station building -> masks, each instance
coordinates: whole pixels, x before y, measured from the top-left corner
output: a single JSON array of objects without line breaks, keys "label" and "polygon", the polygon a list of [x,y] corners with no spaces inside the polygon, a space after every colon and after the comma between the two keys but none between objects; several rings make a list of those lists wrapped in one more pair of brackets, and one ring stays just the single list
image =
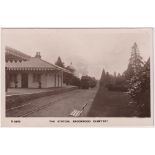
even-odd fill
[{"label": "station building", "polygon": [[6,88],[44,88],[59,87],[63,87],[63,73],[66,72],[70,74],[72,74],[69,70],[65,69],[50,63],[44,60],[42,60],[40,53],[41,52],[36,52],[36,56],[34,57],[32,57],[22,52],[12,48],[8,47],[6,47],[5,50],[5,57],[6,67],[5,65],[6,72],[6,76],[5,74],[6,80]]}]

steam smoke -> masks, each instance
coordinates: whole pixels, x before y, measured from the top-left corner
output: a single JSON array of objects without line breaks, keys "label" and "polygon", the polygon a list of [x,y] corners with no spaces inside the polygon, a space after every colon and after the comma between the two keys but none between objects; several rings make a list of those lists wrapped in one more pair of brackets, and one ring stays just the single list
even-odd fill
[{"label": "steam smoke", "polygon": [[85,64],[81,62],[80,62],[76,64],[76,72],[78,75],[80,77],[84,75],[88,75],[88,66]]},{"label": "steam smoke", "polygon": [[66,60],[68,63],[72,62],[72,66],[75,68],[75,72],[76,76],[80,77],[84,75],[88,75],[88,66],[86,60],[85,60],[80,57],[76,55],[77,56],[73,55],[72,56],[67,58]]}]

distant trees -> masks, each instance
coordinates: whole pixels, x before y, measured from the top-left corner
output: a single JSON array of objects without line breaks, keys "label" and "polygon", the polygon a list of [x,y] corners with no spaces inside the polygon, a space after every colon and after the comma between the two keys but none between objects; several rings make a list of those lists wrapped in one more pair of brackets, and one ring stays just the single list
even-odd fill
[{"label": "distant trees", "polygon": [[64,72],[64,80],[63,78],[64,81],[63,82],[67,85],[71,85],[80,87],[80,78],[76,76],[73,74],[68,73]]},{"label": "distant trees", "polygon": [[108,73],[110,72],[105,72],[105,70],[103,69],[100,82],[100,87],[104,87],[110,90],[111,91],[127,91],[127,88],[125,78],[123,74],[122,76],[119,72],[117,75],[115,71],[114,74],[114,75]]},{"label": "distant trees", "polygon": [[105,77],[106,77],[106,73],[104,69],[105,68],[103,68],[100,81],[100,87],[104,87],[106,82]]}]

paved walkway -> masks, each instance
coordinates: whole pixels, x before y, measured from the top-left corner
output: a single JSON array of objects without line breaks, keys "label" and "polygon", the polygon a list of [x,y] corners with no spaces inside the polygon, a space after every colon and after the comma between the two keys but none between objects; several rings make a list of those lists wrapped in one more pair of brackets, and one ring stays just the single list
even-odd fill
[{"label": "paved walkway", "polygon": [[44,88],[40,89],[36,88],[9,88],[6,93],[6,96],[18,95],[27,94],[31,94],[44,92],[53,91],[58,89],[67,88],[71,88],[74,86],[64,86],[66,87],[52,88]]}]

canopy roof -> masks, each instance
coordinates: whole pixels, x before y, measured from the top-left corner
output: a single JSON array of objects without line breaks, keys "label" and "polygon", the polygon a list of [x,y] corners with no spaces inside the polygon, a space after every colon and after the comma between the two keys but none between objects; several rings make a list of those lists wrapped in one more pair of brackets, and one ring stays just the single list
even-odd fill
[{"label": "canopy roof", "polygon": [[[14,58],[13,56],[17,56],[17,57],[20,57],[20,60],[17,59],[11,59],[11,61],[6,61],[6,70],[24,70],[25,71],[25,70],[37,70],[37,71],[52,71],[52,70],[59,70],[59,71],[67,72],[67,73],[73,74],[68,70],[43,60],[40,58],[32,57],[21,52],[11,48],[8,48],[8,47],[6,48],[6,58],[8,55],[11,55],[12,57],[11,58]],[[22,59],[22,61],[20,61]],[[23,61],[24,60],[24,61]]]}]

